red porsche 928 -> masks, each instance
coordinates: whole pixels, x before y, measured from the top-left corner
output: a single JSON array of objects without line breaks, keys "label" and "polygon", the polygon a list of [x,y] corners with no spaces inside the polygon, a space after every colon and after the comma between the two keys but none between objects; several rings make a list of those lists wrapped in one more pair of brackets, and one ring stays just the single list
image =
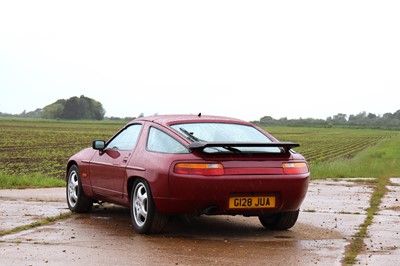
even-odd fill
[{"label": "red porsche 928", "polygon": [[271,230],[285,230],[291,228],[297,221],[299,210],[307,191],[309,179],[309,168],[304,157],[292,150],[300,144],[288,142],[280,142],[270,134],[249,122],[225,117],[193,115],[159,115],[139,118],[130,122],[107,141],[94,140],[91,148],[84,149],[71,157],[67,165],[67,181],[66,192],[69,209],[74,212],[89,212],[96,201],[108,202],[129,207],[133,226],[136,232],[147,234],[160,232],[171,215],[183,214],[230,215],[258,216],[262,225]]}]

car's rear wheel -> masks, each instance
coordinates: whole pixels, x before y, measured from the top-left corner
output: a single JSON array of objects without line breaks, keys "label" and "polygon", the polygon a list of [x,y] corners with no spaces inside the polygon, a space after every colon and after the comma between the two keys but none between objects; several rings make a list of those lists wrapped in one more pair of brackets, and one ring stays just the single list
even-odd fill
[{"label": "car's rear wheel", "polygon": [[93,201],[89,198],[85,196],[83,192],[81,179],[79,170],[77,166],[74,165],[70,167],[68,173],[68,177],[66,189],[66,193],[68,206],[71,211],[80,213],[89,212],[93,205]]},{"label": "car's rear wheel", "polygon": [[284,212],[271,215],[261,215],[260,214],[259,219],[262,225],[266,228],[272,230],[285,230],[289,229],[294,226],[297,221],[299,213],[299,210],[296,211]]},{"label": "car's rear wheel", "polygon": [[150,188],[147,182],[141,179],[137,179],[134,183],[132,188],[130,209],[131,213],[131,217],[133,226],[136,232],[143,234],[157,233],[161,232],[165,225],[167,221],[167,216],[160,214],[157,210],[155,206]]}]

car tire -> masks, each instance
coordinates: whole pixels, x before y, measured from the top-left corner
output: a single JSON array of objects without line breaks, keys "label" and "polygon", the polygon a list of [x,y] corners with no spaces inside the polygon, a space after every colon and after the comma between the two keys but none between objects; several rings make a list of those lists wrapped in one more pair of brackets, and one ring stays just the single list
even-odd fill
[{"label": "car tire", "polygon": [[131,199],[130,208],[132,223],[135,231],[141,234],[153,234],[161,232],[168,220],[167,216],[160,214],[157,210],[155,206],[150,188],[148,184],[145,180],[141,179],[136,179],[132,188],[131,195]]},{"label": "car tire", "polygon": [[93,203],[92,199],[85,196],[82,188],[82,184],[79,170],[77,166],[74,165],[69,168],[67,181],[66,190],[67,203],[69,208],[72,212],[83,213],[88,212],[92,209]]},{"label": "car tire", "polygon": [[261,215],[260,214],[259,219],[262,225],[266,228],[272,230],[285,230],[289,229],[294,226],[297,221],[299,213],[299,210],[296,211],[284,212],[271,215]]}]

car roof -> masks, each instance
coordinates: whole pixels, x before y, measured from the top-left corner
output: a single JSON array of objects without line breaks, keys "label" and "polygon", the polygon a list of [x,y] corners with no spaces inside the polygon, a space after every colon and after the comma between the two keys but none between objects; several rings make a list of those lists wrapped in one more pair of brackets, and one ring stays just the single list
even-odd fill
[{"label": "car roof", "polygon": [[182,114],[176,114],[172,115],[159,115],[143,117],[135,119],[130,122],[143,121],[148,121],[163,125],[168,125],[184,123],[208,122],[212,122],[235,123],[242,124],[251,125],[251,123],[239,119],[221,116],[204,115]]}]

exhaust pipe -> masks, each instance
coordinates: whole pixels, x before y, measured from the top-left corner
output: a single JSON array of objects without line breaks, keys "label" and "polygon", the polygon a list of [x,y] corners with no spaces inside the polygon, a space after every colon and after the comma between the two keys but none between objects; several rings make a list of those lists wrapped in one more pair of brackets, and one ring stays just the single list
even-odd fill
[{"label": "exhaust pipe", "polygon": [[219,212],[219,208],[217,206],[213,205],[214,206],[210,206],[203,210],[202,213],[208,215],[215,215]]}]

